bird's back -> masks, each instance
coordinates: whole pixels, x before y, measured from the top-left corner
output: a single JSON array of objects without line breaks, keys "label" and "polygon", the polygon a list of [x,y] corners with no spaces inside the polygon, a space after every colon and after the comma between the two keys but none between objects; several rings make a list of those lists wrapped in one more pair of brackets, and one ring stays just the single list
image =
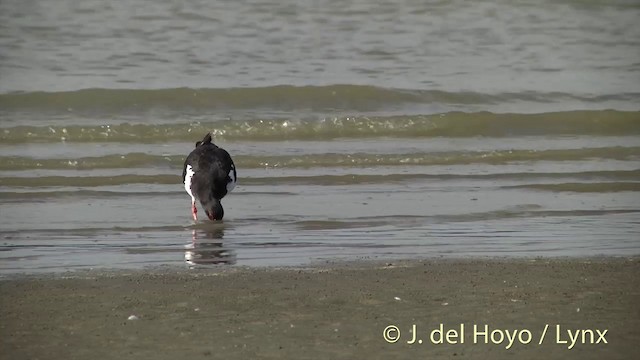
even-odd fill
[{"label": "bird's back", "polygon": [[235,166],[228,152],[212,143],[200,143],[186,158],[183,173],[183,180],[187,174],[189,167],[193,173],[191,181],[191,188],[194,195],[202,201],[210,198],[221,199],[228,193],[228,185],[231,181],[235,184]]}]

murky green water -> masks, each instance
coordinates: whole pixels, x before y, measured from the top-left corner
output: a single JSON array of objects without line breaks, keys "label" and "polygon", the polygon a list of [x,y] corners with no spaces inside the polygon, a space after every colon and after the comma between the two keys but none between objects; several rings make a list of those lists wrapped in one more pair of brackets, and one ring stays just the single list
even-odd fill
[{"label": "murky green water", "polygon": [[[70,2],[58,0],[29,2],[1,1],[0,9],[0,273],[56,271],[93,267],[126,268],[170,264],[292,265],[327,259],[386,259],[429,256],[583,256],[640,253],[640,27],[640,6],[634,1],[520,1],[392,1],[375,4],[360,1],[256,2]],[[197,141],[209,130],[232,155],[238,168],[239,185],[224,201],[225,221],[217,224],[190,221],[190,200],[181,183],[182,162]]]}]

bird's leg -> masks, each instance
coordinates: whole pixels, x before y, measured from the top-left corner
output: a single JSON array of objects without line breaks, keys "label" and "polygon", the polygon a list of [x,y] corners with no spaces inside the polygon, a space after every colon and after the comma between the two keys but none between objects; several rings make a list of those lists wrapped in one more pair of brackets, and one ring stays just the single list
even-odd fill
[{"label": "bird's leg", "polygon": [[193,220],[196,221],[197,221],[197,208],[195,204],[195,201],[193,201],[192,204],[192,212]]}]

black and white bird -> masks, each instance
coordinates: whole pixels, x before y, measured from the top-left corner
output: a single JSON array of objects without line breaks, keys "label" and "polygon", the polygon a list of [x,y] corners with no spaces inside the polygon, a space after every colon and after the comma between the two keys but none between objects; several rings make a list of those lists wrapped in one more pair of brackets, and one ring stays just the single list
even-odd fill
[{"label": "black and white bird", "polygon": [[197,216],[196,199],[199,200],[207,216],[211,220],[221,220],[224,215],[224,210],[220,201],[226,194],[234,189],[237,181],[237,175],[236,168],[232,159],[228,152],[212,143],[212,138],[210,132],[200,141],[196,142],[196,147],[187,157],[184,163],[183,174],[183,181],[186,192],[190,195],[192,202],[192,215],[194,220],[197,220]]}]

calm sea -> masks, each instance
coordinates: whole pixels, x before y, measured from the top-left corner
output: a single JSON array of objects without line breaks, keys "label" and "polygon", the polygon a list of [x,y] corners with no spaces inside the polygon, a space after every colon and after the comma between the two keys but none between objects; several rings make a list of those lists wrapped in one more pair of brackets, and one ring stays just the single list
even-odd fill
[{"label": "calm sea", "polygon": [[[261,266],[303,265],[328,260],[493,256],[587,256],[640,254],[640,2],[633,0],[358,1],[354,0],[250,1],[124,1],[2,0],[0,4],[0,275],[96,268],[137,268],[160,265],[203,266],[214,264]],[[230,151],[238,168],[239,186],[223,200],[225,219],[223,223],[190,220],[190,200],[181,183],[182,163],[195,142],[211,130],[216,143]]]}]

